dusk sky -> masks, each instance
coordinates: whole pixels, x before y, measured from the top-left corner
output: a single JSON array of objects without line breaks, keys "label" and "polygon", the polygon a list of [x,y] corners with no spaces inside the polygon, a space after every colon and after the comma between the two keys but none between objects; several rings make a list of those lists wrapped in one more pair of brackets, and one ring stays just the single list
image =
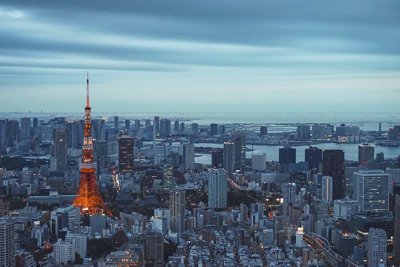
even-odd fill
[{"label": "dusk sky", "polygon": [[42,111],[81,112],[84,105],[86,70],[90,72],[92,112],[281,112],[392,112],[398,114],[400,110],[400,1],[274,1],[256,0],[148,1],[105,1],[9,1],[1,0],[0,5],[0,111]]}]

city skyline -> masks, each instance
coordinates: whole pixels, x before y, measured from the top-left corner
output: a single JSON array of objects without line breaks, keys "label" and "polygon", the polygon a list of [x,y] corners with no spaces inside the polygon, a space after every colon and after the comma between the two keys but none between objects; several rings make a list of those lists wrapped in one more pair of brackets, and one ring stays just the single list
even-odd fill
[{"label": "city skyline", "polygon": [[94,112],[233,112],[369,112],[373,111],[399,113],[397,102],[400,96],[399,32],[400,18],[396,13],[400,4],[394,1],[375,2],[345,1],[313,3],[246,1],[199,2],[189,1],[124,1],[111,5],[106,1],[88,2],[50,2],[1,1],[0,16],[3,22],[0,28],[1,35],[5,37],[0,42],[0,91],[3,99],[0,112],[18,111],[79,112],[85,92],[82,87],[86,70],[90,71]]}]

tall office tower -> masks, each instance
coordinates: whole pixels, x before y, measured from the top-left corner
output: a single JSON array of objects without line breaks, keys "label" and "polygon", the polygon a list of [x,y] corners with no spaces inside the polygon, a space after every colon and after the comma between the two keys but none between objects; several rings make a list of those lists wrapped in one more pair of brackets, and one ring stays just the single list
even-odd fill
[{"label": "tall office tower", "polygon": [[138,119],[136,119],[135,122],[135,129],[136,133],[140,130],[141,126],[141,121]]},{"label": "tall office tower", "polygon": [[322,179],[321,197],[321,199],[329,203],[333,202],[332,201],[332,177],[328,176],[323,176]]},{"label": "tall office tower", "polygon": [[225,170],[221,169],[210,169],[207,174],[208,178],[208,208],[219,208],[219,209],[228,207],[227,206],[227,179],[226,175]]},{"label": "tall office tower", "polygon": [[296,149],[291,147],[284,147],[279,149],[279,163],[281,164],[285,164],[296,163]]},{"label": "tall office tower", "polygon": [[156,137],[157,135],[158,137],[160,126],[160,118],[159,116],[155,116],[153,120],[153,132],[155,128]]},{"label": "tall office tower", "polygon": [[81,127],[81,122],[79,121],[72,121],[66,123],[67,129],[67,147],[70,148],[78,149],[80,146],[82,141],[80,139],[81,137],[83,141],[83,137],[80,132],[80,131],[83,132],[83,127]]},{"label": "tall office tower", "polygon": [[234,157],[234,143],[230,142],[224,142],[223,155],[223,166],[224,168],[230,176],[234,171],[234,162],[235,164]]},{"label": "tall office tower", "polygon": [[92,120],[92,138],[96,140],[106,140],[105,137],[105,121],[102,119],[95,119],[97,120]]},{"label": "tall office tower", "polygon": [[215,148],[211,150],[212,160],[212,167],[215,168],[223,168],[224,159],[223,155],[223,151],[225,151],[221,148]]},{"label": "tall office tower", "polygon": [[31,120],[32,119],[24,117],[26,118],[21,118],[21,141],[30,140],[31,136]]},{"label": "tall office tower", "polygon": [[134,157],[133,153],[134,149],[134,140],[132,137],[128,136],[123,136],[118,139],[119,147],[119,168],[120,172],[129,172],[133,171],[134,165]]},{"label": "tall office tower", "polygon": [[385,231],[385,230],[378,228],[370,228],[368,232],[367,250],[368,256],[368,267],[371,267],[386,266],[387,258],[387,235]]},{"label": "tall office tower", "polygon": [[239,132],[235,132],[232,136],[234,147],[234,165],[235,169],[242,169],[245,167],[246,159],[246,133],[243,131],[237,131]]},{"label": "tall office tower", "polygon": [[368,164],[373,162],[374,160],[374,146],[366,143],[365,143],[358,146],[358,160],[359,164],[364,165],[368,165]]},{"label": "tall office tower", "polygon": [[97,166],[100,170],[105,168],[107,160],[107,141],[103,140],[94,140],[94,153],[95,161],[97,164]]},{"label": "tall office tower", "polygon": [[0,152],[4,150],[7,146],[7,120],[0,120]]},{"label": "tall office tower", "polygon": [[354,173],[353,182],[354,188],[353,193],[359,205],[359,212],[387,212],[389,208],[389,190],[388,186],[389,174],[381,170],[360,170]]},{"label": "tall office tower", "polygon": [[260,126],[260,136],[264,136],[268,134],[268,127],[266,126]]},{"label": "tall office tower", "polygon": [[39,126],[39,119],[37,118],[33,118],[32,121],[32,127],[35,128]]},{"label": "tall office tower", "polygon": [[160,122],[160,128],[159,133],[161,137],[167,137],[171,135],[171,120],[167,119],[161,119]]},{"label": "tall office tower", "polygon": [[54,132],[54,156],[56,159],[57,170],[61,171],[65,169],[66,164],[67,160],[67,149],[66,130],[63,128],[56,128]]},{"label": "tall office tower", "polygon": [[7,267],[14,267],[15,265],[15,255],[14,255],[16,247],[15,244],[15,236],[14,223],[2,221],[0,223],[0,266]]},{"label": "tall office tower", "polygon": [[118,116],[114,116],[114,133],[117,133],[119,129],[119,118]]},{"label": "tall office tower", "polygon": [[73,244],[75,252],[75,253],[79,254],[81,258],[85,258],[87,255],[87,235],[83,233],[76,233],[68,232],[65,237],[65,241],[69,243]]},{"label": "tall office tower", "polygon": [[310,127],[309,125],[298,125],[297,128],[297,138],[300,139],[310,139],[311,134]]},{"label": "tall office tower", "polygon": [[76,198],[74,199],[73,204],[76,207],[80,208],[81,214],[87,214],[92,215],[97,214],[101,214],[105,211],[108,211],[106,207],[100,194],[96,179],[96,163],[94,162],[93,147],[93,143],[91,131],[91,110],[89,98],[89,79],[87,76],[87,94],[85,112],[84,134],[84,138],[82,150],[82,161],[80,165],[80,182],[79,187]]},{"label": "tall office tower", "polygon": [[18,121],[14,120],[7,120],[7,128],[6,126],[7,131],[6,136],[7,134],[7,146],[10,147],[15,147],[17,141],[19,141],[19,125]]},{"label": "tall office tower", "polygon": [[333,184],[332,191],[333,191],[332,198],[334,200],[344,198],[345,194],[345,189],[344,160],[344,152],[341,150],[324,150],[323,153],[323,172],[322,172],[324,176],[332,176],[332,186]]},{"label": "tall office tower", "polygon": [[129,132],[131,127],[130,124],[130,120],[129,119],[125,119],[125,129],[128,134]]},{"label": "tall office tower", "polygon": [[68,228],[69,224],[68,216],[68,212],[69,211],[65,210],[58,209],[53,211],[50,214],[50,230],[51,238],[53,239],[57,239],[60,231],[65,228]]},{"label": "tall office tower", "polygon": [[395,197],[395,209],[394,216],[395,214],[394,225],[394,247],[393,251],[394,257],[394,265],[396,266],[400,266],[400,194],[396,194]]},{"label": "tall office tower", "polygon": [[179,130],[180,134],[185,134],[186,132],[185,124],[186,123],[182,122],[181,121]]},{"label": "tall office tower", "polygon": [[290,212],[290,206],[294,203],[296,195],[296,184],[292,183],[286,183],[282,185],[283,203],[283,217],[285,222],[289,222]]},{"label": "tall office tower", "polygon": [[180,127],[179,120],[175,120],[174,123],[174,133],[175,135],[179,135],[180,133]]},{"label": "tall office tower", "polygon": [[310,146],[309,148],[305,149],[305,162],[309,163],[308,164],[309,169],[311,170],[316,169],[314,170],[319,170],[319,166],[322,162],[322,149],[318,149],[320,148]]},{"label": "tall office tower", "polygon": [[160,267],[164,266],[164,238],[162,234],[157,232],[150,232],[145,235],[145,253],[146,263],[152,263],[151,267],[152,266],[156,267]]},{"label": "tall office tower", "polygon": [[210,135],[217,135],[218,133],[218,124],[214,123],[211,123],[210,126]]},{"label": "tall office tower", "polygon": [[199,127],[198,123],[193,123],[191,124],[192,134],[194,135],[198,135],[199,133]]},{"label": "tall office tower", "polygon": [[182,157],[182,161],[183,165],[185,171],[193,170],[194,168],[194,155],[195,157],[194,145],[192,144],[181,144],[180,149],[180,156]]},{"label": "tall office tower", "polygon": [[180,189],[170,190],[170,197],[169,201],[170,211],[170,216],[171,220],[170,221],[171,225],[170,226],[171,232],[176,233],[183,233],[185,230],[185,191]]},{"label": "tall office tower", "polygon": [[218,133],[221,135],[225,135],[226,133],[226,129],[225,125],[219,125],[218,128]]}]

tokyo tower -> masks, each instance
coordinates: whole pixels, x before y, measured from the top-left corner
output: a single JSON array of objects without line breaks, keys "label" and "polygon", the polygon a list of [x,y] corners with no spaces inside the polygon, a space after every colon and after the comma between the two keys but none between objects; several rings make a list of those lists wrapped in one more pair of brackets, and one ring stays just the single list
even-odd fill
[{"label": "tokyo tower", "polygon": [[97,185],[96,178],[96,164],[94,163],[93,148],[93,143],[91,131],[91,109],[89,99],[89,78],[87,74],[87,92],[85,112],[84,129],[84,138],[82,150],[82,160],[80,166],[80,180],[79,189],[76,197],[73,202],[73,206],[80,208],[81,214],[93,215],[98,214],[102,214],[108,211],[100,194],[99,189]]}]

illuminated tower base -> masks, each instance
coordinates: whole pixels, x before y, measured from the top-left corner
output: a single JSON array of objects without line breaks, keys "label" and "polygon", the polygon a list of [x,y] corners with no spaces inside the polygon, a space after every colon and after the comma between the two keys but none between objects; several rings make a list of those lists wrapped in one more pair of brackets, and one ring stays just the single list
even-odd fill
[{"label": "illuminated tower base", "polygon": [[91,215],[98,214],[109,213],[105,205],[98,189],[95,172],[90,169],[85,171],[81,169],[79,189],[73,203],[74,206],[80,208],[82,214],[87,214]]}]

